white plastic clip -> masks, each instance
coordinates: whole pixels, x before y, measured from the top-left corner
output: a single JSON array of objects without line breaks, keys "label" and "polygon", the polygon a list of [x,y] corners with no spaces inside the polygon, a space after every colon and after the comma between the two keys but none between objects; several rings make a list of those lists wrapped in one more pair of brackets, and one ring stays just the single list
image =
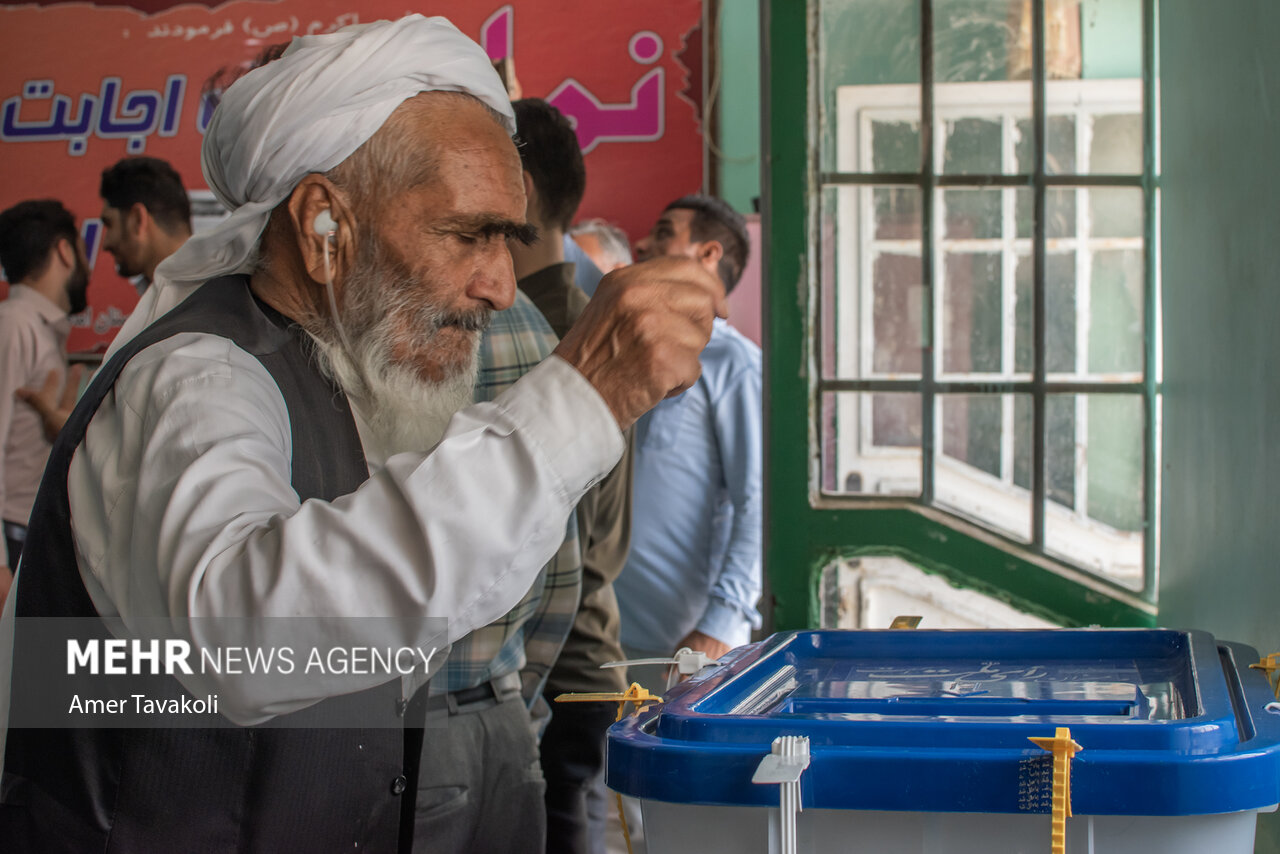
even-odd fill
[{"label": "white plastic clip", "polygon": [[771,753],[763,759],[753,775],[752,782],[758,784],[780,784],[780,802],[777,843],[776,851],[780,854],[797,854],[797,828],[798,814],[802,809],[800,794],[800,778],[810,762],[809,738],[801,736],[780,736],[773,741]]},{"label": "white plastic clip", "polygon": [[678,673],[683,676],[695,674],[704,667],[717,662],[718,661],[703,651],[695,651],[683,646],[674,656],[674,660]]},{"label": "white plastic clip", "polygon": [[687,647],[683,647],[670,657],[635,659],[607,662],[599,666],[603,668],[627,666],[660,665],[675,665],[668,675],[667,689],[671,688],[680,681],[680,677],[692,676],[704,667],[718,663],[717,659],[712,658],[704,651],[695,651]]}]

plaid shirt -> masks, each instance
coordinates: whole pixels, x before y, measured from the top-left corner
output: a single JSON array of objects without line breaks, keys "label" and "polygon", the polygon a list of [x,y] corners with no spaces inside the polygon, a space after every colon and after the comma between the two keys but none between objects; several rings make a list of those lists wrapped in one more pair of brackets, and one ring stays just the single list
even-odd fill
[{"label": "plaid shirt", "polygon": [[[575,515],[569,515],[565,539],[556,554],[544,568],[523,600],[502,618],[454,642],[442,671],[431,680],[430,693],[437,694],[474,687],[488,680],[521,670],[526,700],[536,699],[546,675],[558,656],[577,609],[581,583],[581,560]],[[475,390],[476,402],[491,400],[552,352],[558,341],[545,319],[523,293],[518,292],[512,308],[495,314],[481,344],[480,361],[481,367]]]}]

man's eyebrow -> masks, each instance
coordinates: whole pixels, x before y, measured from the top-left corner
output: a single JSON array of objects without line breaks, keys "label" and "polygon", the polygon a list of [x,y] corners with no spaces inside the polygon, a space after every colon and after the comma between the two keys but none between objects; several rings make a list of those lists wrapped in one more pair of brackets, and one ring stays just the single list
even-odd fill
[{"label": "man's eyebrow", "polygon": [[486,238],[501,237],[527,245],[536,242],[538,238],[538,229],[529,223],[521,223],[495,215],[477,215],[475,216],[460,216],[448,218],[441,224],[443,229],[477,235]]}]

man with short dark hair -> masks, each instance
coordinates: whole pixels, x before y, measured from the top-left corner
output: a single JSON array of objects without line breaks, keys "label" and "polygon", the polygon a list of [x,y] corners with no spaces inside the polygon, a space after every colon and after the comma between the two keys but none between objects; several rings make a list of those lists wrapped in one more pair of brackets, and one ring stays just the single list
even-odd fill
[{"label": "man with short dark hair", "polygon": [[190,200],[179,174],[165,161],[154,157],[136,156],[123,159],[102,172],[99,193],[104,202],[101,216],[104,228],[102,247],[114,257],[118,273],[125,278],[141,278],[142,290],[152,282],[159,263],[179,249],[192,234]]},{"label": "man with short dark hair", "polygon": [[[709,343],[701,355],[702,375],[689,391],[661,403],[637,423],[632,549],[626,568],[615,584],[622,617],[621,639],[630,657],[660,657],[686,646],[715,658],[749,640],[751,628],[761,625],[756,606],[761,590],[762,461],[761,352],[755,344],[718,318]],[[748,259],[749,239],[743,218],[724,202],[701,194],[676,199],[659,217],[649,236],[638,242],[635,254],[640,261],[660,256],[690,257],[719,277],[728,292],[737,284]]]},{"label": "man with short dark hair", "polygon": [[82,312],[87,304],[88,268],[74,216],[57,200],[24,201],[0,213],[0,263],[10,287],[8,299],[0,304],[0,513],[3,517],[7,559],[0,559],[0,606],[4,599],[21,553],[31,511],[51,445],[38,410],[16,398],[18,391],[42,389],[51,373],[60,384],[66,372],[66,342],[70,329],[68,315]]},{"label": "man with short dark hair", "polygon": [[[621,669],[601,669],[600,664],[623,657],[618,635],[619,619],[612,583],[624,567],[630,542],[633,432],[626,431],[627,449],[618,465],[580,500],[576,512],[582,555],[581,599],[553,669],[545,676],[544,699],[551,705],[551,717],[541,739],[540,754],[546,789],[547,850],[568,853],[589,851],[588,798],[604,765],[605,732],[616,716],[611,705],[602,703],[553,703],[558,694],[576,692],[622,692],[627,684]],[[565,261],[563,239],[585,191],[585,168],[576,135],[565,115],[541,98],[513,101],[527,203],[526,216],[539,230],[538,238],[532,245],[511,248],[518,288],[532,299],[558,335],[565,335],[587,305],[587,297],[574,283],[574,263]]]},{"label": "man with short dark hair", "polygon": [[[280,59],[246,74],[226,91],[208,126],[201,151],[207,180],[232,213],[164,261],[53,447],[10,603],[0,621],[0,691],[5,785],[0,793],[0,851],[411,851],[416,774],[424,732],[426,680],[442,621],[450,643],[510,612],[563,541],[572,506],[622,455],[621,431],[657,401],[692,384],[714,315],[725,311],[722,287],[693,263],[642,264],[613,275],[550,356],[492,402],[459,407],[473,393],[480,336],[491,313],[510,306],[516,289],[507,242],[531,239],[508,98],[483,49],[443,19],[413,15],[295,39]],[[136,658],[151,625],[190,649],[196,663],[213,651],[258,648],[282,620],[289,628],[300,671],[310,649],[410,651],[411,672],[344,666],[294,680],[285,672],[197,667],[155,674],[155,691],[181,711],[184,701],[219,698],[213,718],[166,720],[156,711],[81,712],[11,690],[21,677],[57,676],[68,646],[33,636],[50,622],[25,617],[76,617],[98,641],[131,642]],[[537,851],[540,837],[513,850]]]},{"label": "man with short dark hair", "polygon": [[517,124],[517,149],[520,153],[529,222],[538,229],[538,239],[527,246],[513,247],[512,257],[519,289],[531,297],[558,335],[562,335],[586,306],[588,296],[573,284],[574,264],[565,261],[564,238],[585,192],[586,178],[584,162],[572,125],[558,109],[541,99],[525,99],[512,102]]},{"label": "man with short dark hair", "polygon": [[744,218],[720,198],[699,194],[690,194],[671,202],[659,217],[651,232],[636,244],[636,258],[641,261],[660,256],[678,256],[693,257],[717,274],[727,290],[732,290],[744,271],[749,253],[750,240]]}]

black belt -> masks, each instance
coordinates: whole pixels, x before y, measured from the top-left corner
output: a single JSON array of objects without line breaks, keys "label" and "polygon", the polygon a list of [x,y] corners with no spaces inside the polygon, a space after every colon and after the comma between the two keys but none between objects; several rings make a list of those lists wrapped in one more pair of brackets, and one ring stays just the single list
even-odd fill
[{"label": "black belt", "polygon": [[514,672],[483,682],[476,686],[442,694],[430,696],[427,701],[427,710],[437,712],[447,710],[452,714],[481,710],[520,696],[520,681],[519,674]]},{"label": "black belt", "polygon": [[498,693],[491,682],[486,682],[477,686],[449,693],[450,697],[459,705],[468,705],[487,700],[498,700]]}]

